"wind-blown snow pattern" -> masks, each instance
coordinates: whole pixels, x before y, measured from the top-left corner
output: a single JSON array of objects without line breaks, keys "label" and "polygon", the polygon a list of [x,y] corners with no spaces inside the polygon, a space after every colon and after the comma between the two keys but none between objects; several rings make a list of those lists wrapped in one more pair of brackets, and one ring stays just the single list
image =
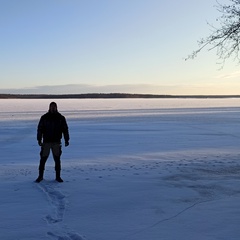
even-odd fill
[{"label": "wind-blown snow pattern", "polygon": [[39,183],[34,182],[38,174],[39,155],[40,149],[36,140],[36,130],[39,119],[48,109],[49,100],[21,100],[4,100],[0,102],[0,183],[1,187],[0,210],[0,239],[9,240],[44,240],[48,239],[65,240],[177,240],[216,240],[225,239],[238,240],[240,235],[239,225],[240,219],[240,151],[240,104],[239,99],[128,99],[86,100],[57,100],[59,110],[68,120],[70,135],[70,147],[63,147],[62,162],[62,173],[63,183],[55,182],[54,160],[51,155],[47,162],[43,181]]}]

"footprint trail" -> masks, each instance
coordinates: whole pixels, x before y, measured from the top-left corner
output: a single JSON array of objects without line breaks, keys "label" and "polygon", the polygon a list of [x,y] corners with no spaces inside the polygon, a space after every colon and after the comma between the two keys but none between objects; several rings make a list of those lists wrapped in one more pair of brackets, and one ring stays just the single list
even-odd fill
[{"label": "footprint trail", "polygon": [[64,215],[66,208],[67,201],[67,197],[58,189],[58,185],[54,182],[48,182],[44,181],[38,185],[41,191],[46,195],[51,211],[51,213],[47,214],[44,218],[49,226],[51,230],[47,232],[47,236],[51,237],[52,239],[61,240],[87,240],[87,239],[76,232],[71,230],[64,224],[63,223],[64,219]]}]

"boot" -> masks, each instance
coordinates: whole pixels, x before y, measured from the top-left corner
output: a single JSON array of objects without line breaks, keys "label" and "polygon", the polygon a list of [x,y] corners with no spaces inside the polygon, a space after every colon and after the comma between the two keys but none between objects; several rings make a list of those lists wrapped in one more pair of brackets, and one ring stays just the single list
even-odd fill
[{"label": "boot", "polygon": [[39,170],[39,175],[37,179],[34,181],[38,183],[42,181],[43,180],[43,176],[44,170]]},{"label": "boot", "polygon": [[60,170],[56,170],[56,181],[61,182],[63,182],[63,180],[60,176]]}]

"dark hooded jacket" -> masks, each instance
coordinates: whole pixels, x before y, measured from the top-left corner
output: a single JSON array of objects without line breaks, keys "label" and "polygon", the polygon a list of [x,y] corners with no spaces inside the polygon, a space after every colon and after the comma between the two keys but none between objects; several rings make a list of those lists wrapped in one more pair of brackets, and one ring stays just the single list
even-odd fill
[{"label": "dark hooded jacket", "polygon": [[43,142],[56,142],[61,143],[62,136],[63,134],[65,142],[69,142],[69,137],[68,126],[65,117],[58,112],[53,113],[49,111],[41,117],[38,125],[37,134],[37,138],[38,142],[41,142],[43,138]]}]

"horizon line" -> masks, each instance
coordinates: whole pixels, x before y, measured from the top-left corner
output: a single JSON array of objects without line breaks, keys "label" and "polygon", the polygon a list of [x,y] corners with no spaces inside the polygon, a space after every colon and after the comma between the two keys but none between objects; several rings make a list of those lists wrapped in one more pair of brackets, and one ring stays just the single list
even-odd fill
[{"label": "horizon line", "polygon": [[240,98],[240,95],[232,94],[212,94],[208,95],[200,94],[192,94],[194,95],[188,94],[182,95],[160,94],[152,94],[130,93],[86,93],[74,94],[76,93],[70,94],[72,93],[64,94],[28,94],[30,93],[24,94],[23,94],[0,93],[0,99],[46,99],[50,98],[65,99],[69,98],[70,99],[74,99],[81,98],[79,99],[90,98],[142,98]]}]

